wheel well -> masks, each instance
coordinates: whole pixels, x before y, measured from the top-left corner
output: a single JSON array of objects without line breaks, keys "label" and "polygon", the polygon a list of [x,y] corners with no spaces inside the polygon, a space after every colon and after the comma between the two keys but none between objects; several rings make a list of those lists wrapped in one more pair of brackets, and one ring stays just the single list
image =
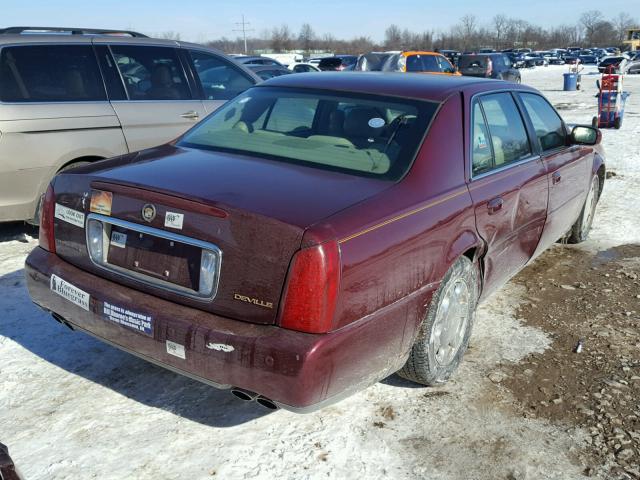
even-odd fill
[{"label": "wheel well", "polygon": [[89,163],[104,159],[104,157],[96,156],[85,156],[83,157],[79,157],[69,161],[63,165],[58,169],[58,172],[73,164],[81,162],[89,162]]}]

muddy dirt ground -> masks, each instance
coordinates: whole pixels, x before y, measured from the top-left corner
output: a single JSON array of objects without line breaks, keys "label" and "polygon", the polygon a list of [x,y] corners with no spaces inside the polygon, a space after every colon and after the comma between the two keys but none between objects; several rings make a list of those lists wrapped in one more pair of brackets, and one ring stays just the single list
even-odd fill
[{"label": "muddy dirt ground", "polygon": [[575,460],[585,466],[584,475],[608,478],[640,478],[640,337],[640,245],[626,245],[595,254],[587,253],[577,248],[557,246],[521,273],[515,281],[526,288],[525,302],[518,308],[517,315],[525,324],[544,330],[553,340],[552,347],[540,354],[531,354],[516,365],[504,370],[504,380],[493,374],[493,381],[500,381],[514,396],[524,417],[549,419],[552,423],[584,428],[590,435],[587,448]]}]

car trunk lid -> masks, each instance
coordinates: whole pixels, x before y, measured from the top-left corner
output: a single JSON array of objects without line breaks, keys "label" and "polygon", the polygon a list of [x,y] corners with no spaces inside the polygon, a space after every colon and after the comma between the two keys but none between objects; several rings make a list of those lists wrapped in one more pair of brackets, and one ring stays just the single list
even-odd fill
[{"label": "car trunk lid", "polygon": [[[337,212],[391,186],[388,182],[279,162],[234,155],[165,146],[135,155],[129,155],[76,170],[58,177],[55,184],[56,203],[84,214],[89,220],[105,224],[104,265],[88,256],[86,230],[61,218],[54,219],[57,253],[71,263],[122,284],[147,291],[161,297],[233,318],[259,323],[274,323],[291,258],[300,247],[305,229]],[[199,292],[201,264],[207,251],[219,254],[220,266],[215,295],[211,299]]]}]

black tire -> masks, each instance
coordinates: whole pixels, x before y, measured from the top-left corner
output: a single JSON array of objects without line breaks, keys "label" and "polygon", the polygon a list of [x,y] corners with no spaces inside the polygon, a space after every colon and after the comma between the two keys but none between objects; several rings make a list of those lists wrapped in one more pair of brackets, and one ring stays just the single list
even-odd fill
[{"label": "black tire", "polygon": [[[590,185],[590,190],[585,201],[583,208],[578,218],[572,227],[567,238],[568,243],[573,244],[581,243],[587,240],[589,233],[590,233],[593,220],[600,193],[600,185],[598,175],[593,175]],[[593,197],[590,198],[591,191],[593,188]]]},{"label": "black tire", "polygon": [[620,129],[622,125],[622,117],[618,116],[619,117],[615,117],[614,122],[614,128],[616,129]]},{"label": "black tire", "polygon": [[592,125],[594,128],[598,128],[598,117],[596,116],[594,116],[592,120]]},{"label": "black tire", "polygon": [[[477,265],[463,255],[462,257],[458,258],[445,275],[428,308],[426,315],[420,327],[409,357],[402,369],[397,373],[404,378],[428,386],[440,385],[446,382],[456,370],[468,346],[473,324],[480,288],[480,277]],[[460,326],[459,332],[463,332],[460,336],[462,340],[452,357],[446,364],[442,365],[437,359],[438,352],[431,348],[431,341],[438,316],[438,312],[451,289],[460,284],[462,281],[468,289],[468,302],[464,303],[457,303],[456,306],[462,305],[463,310],[466,314],[464,324]]]}]

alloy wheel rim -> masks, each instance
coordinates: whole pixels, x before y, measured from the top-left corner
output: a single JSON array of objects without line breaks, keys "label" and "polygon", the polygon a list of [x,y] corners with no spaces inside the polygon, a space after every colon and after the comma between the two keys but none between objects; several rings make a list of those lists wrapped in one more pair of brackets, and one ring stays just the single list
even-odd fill
[{"label": "alloy wheel rim", "polygon": [[445,367],[452,363],[464,341],[469,319],[469,300],[470,296],[468,284],[461,278],[456,278],[443,293],[438,306],[434,323],[429,340],[429,346],[438,365]]}]

